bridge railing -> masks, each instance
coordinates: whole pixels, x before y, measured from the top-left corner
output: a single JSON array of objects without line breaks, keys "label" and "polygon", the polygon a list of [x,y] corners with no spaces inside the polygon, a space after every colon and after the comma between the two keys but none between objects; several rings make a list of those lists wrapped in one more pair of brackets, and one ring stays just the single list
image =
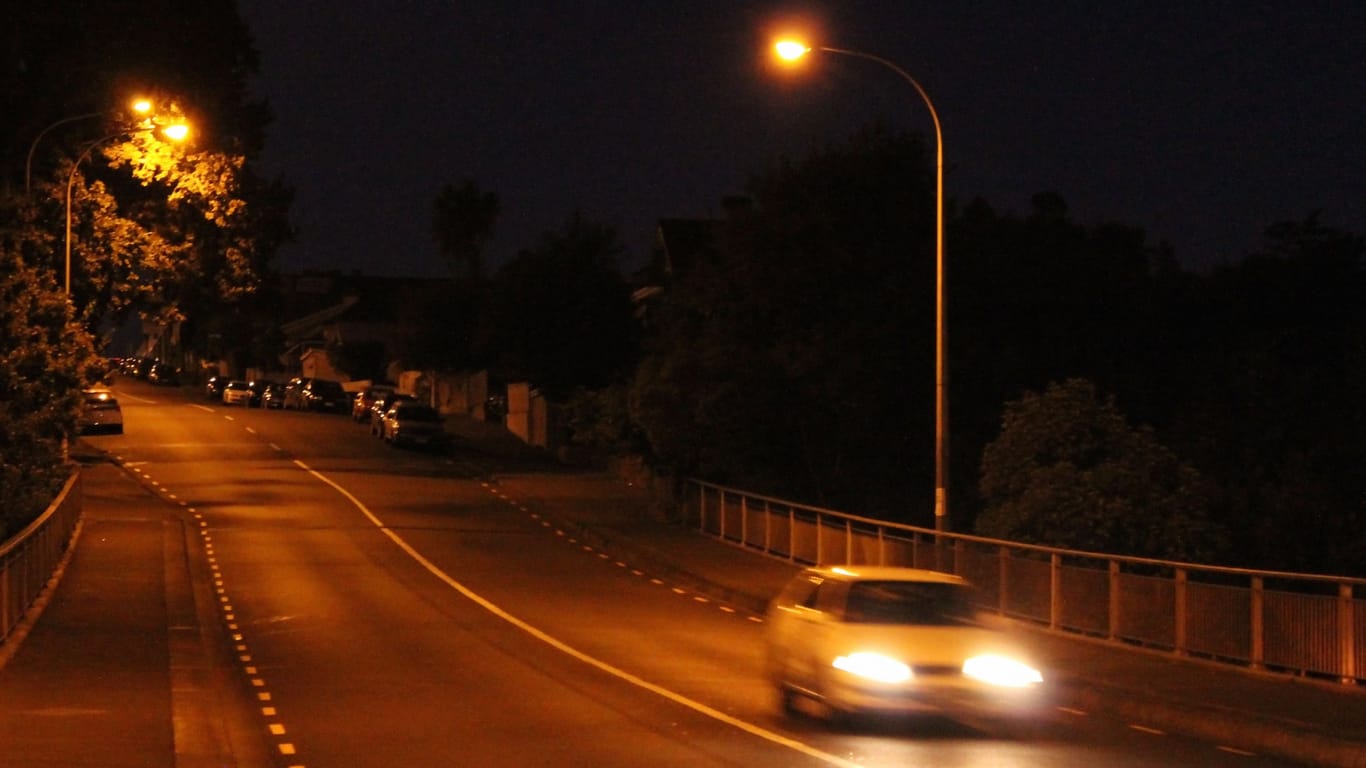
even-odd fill
[{"label": "bridge railing", "polygon": [[952,533],[861,517],[694,480],[687,484],[683,509],[686,520],[704,533],[758,552],[796,563],[890,565],[932,569],[958,574],[973,582],[986,606],[1000,614],[1063,631],[1262,669],[1335,680],[1350,684],[1366,681],[1366,579],[1232,568],[1061,549]]},{"label": "bridge railing", "polygon": [[0,645],[8,638],[52,578],[69,546],[81,512],[81,474],[74,471],[58,495],[41,516],[17,534],[0,544]]}]

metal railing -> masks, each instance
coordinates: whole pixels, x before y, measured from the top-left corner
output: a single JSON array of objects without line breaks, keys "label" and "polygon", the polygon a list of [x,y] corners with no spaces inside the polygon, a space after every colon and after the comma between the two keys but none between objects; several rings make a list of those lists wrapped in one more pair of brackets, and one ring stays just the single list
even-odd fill
[{"label": "metal railing", "polygon": [[1065,631],[1261,669],[1336,680],[1350,685],[1366,680],[1366,579],[1222,567],[1068,550],[959,534],[876,520],[692,480],[687,483],[683,509],[685,520],[706,534],[791,563],[890,565],[933,569],[957,574],[973,582],[986,606],[1006,616]]},{"label": "metal railing", "polygon": [[80,471],[74,471],[58,495],[41,516],[13,537],[0,544],[0,645],[6,640],[41,594],[55,573],[70,544],[81,513],[82,481]]}]

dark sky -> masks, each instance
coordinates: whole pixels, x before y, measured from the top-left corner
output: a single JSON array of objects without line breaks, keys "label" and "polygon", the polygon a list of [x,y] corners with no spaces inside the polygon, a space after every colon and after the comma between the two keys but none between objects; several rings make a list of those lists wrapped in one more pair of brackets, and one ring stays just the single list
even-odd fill
[{"label": "dark sky", "polygon": [[949,196],[983,197],[1001,212],[1025,213],[1034,192],[1056,190],[1082,224],[1117,219],[1174,244],[1178,259],[1194,269],[1236,259],[1256,245],[1266,225],[1321,209],[1324,223],[1366,234],[1366,5],[1358,0],[1288,2],[1259,0],[1134,3],[861,1],[789,3],[702,0],[448,1],[238,0],[262,57],[258,88],[277,113],[264,162],[298,188],[294,216],[301,238],[281,255],[286,269],[329,268],[398,275],[441,274],[431,229],[431,203],[442,184],[470,178],[502,200],[503,213],[489,257],[497,265],[576,212],[616,226],[636,263],[645,259],[658,218],[716,215],[720,201],[780,155],[799,156],[814,146],[843,140],[874,119],[933,138],[928,112],[910,85],[873,62],[829,54],[810,60],[802,74],[771,72],[765,45],[783,19],[804,17],[823,44],[868,52],[895,62],[924,85],[942,118]]}]

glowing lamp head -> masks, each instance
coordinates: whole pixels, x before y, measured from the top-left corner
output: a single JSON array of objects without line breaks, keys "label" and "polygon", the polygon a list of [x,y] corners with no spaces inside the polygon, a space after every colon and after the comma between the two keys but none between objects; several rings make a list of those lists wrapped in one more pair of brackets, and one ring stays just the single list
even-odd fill
[{"label": "glowing lamp head", "polygon": [[162,134],[168,138],[177,141],[182,141],[186,139],[189,133],[189,126],[183,123],[166,126],[162,130]]},{"label": "glowing lamp head", "polygon": [[785,39],[777,42],[774,46],[774,50],[777,56],[782,60],[791,62],[799,59],[811,50],[808,46],[795,40]]}]

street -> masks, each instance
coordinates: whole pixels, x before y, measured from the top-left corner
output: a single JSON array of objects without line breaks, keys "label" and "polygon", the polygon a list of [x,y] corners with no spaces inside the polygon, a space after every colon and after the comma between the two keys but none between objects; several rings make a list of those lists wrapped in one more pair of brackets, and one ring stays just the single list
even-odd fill
[{"label": "street", "polygon": [[[629,562],[575,538],[561,521],[570,511],[518,489],[573,484],[574,475],[553,466],[499,465],[499,459],[458,446],[443,456],[391,449],[343,416],[226,407],[198,399],[193,392],[119,381],[126,433],[86,439],[122,471],[92,472],[87,497],[98,501],[126,491],[129,477],[141,487],[140,517],[166,515],[180,523],[206,646],[198,656],[223,667],[202,677],[228,702],[195,708],[165,692],[166,709],[154,702],[143,711],[226,721],[199,724],[229,744],[237,765],[328,766],[490,765],[1009,766],[1279,765],[1284,763],[1136,728],[1122,722],[1053,709],[1028,733],[934,717],[841,730],[813,718],[783,719],[762,673],[759,618],[656,578],[646,562]],[[179,644],[170,611],[166,636],[148,639],[136,669],[162,668],[158,680],[140,683],[147,697],[176,677],[166,672]],[[0,700],[30,673],[22,651],[0,672]],[[84,715],[67,713],[73,739],[106,717],[92,704]],[[164,717],[165,743],[193,735],[196,726]],[[46,765],[41,755],[6,755],[5,765]],[[94,508],[86,535],[115,524]]]}]

